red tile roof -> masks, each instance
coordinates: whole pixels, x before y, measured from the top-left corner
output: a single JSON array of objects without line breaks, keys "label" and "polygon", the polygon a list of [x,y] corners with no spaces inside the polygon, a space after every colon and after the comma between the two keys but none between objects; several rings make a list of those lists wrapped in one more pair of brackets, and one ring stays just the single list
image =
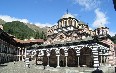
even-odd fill
[{"label": "red tile roof", "polygon": [[32,42],[37,43],[43,43],[45,41],[42,39],[38,39],[30,40],[26,40],[26,41],[14,38],[15,41],[21,43],[34,43]]}]

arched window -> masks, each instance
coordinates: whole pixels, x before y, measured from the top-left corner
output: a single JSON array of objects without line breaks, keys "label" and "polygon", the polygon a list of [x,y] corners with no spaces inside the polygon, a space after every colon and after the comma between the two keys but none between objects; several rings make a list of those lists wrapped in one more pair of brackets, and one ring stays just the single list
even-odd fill
[{"label": "arched window", "polygon": [[72,25],[72,20],[70,20],[70,25]]},{"label": "arched window", "polygon": [[70,22],[70,18],[68,21],[69,26],[71,23]]},{"label": "arched window", "polygon": [[65,21],[65,25],[67,25],[67,21]]},{"label": "arched window", "polygon": [[97,32],[99,36],[100,33],[100,30],[98,28]]}]

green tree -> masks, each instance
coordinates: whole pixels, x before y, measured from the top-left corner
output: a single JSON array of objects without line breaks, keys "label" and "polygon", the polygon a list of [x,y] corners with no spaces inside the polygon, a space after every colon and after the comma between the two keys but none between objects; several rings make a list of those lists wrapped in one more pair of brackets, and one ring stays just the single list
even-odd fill
[{"label": "green tree", "polygon": [[4,29],[3,27],[4,31],[5,31],[10,34],[15,36],[17,38],[22,40],[26,39],[30,39],[32,37],[36,39],[42,38],[40,39],[46,39],[46,36],[45,31],[40,31],[42,30],[38,31],[34,31],[36,30],[30,28],[25,24],[22,22],[18,21],[14,21],[12,22],[7,22],[3,25]]},{"label": "green tree", "polygon": [[35,34],[35,38],[38,39],[40,38],[40,32],[36,32]]},{"label": "green tree", "polygon": [[4,31],[5,31],[10,34],[14,35],[16,38],[24,40],[22,39],[30,39],[31,35],[33,38],[34,36],[35,31],[31,29],[26,25],[22,22],[18,21],[14,21],[12,22],[8,22],[3,25],[4,29]]}]

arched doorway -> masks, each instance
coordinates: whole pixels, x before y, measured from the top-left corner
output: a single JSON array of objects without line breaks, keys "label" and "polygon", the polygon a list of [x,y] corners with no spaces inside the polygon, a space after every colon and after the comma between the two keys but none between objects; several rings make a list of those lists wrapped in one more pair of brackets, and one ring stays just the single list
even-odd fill
[{"label": "arched doorway", "polygon": [[72,49],[68,49],[68,53],[67,62],[67,66],[70,67],[76,67],[78,63],[77,59],[76,52],[75,50],[71,48]]},{"label": "arched doorway", "polygon": [[87,47],[85,47],[81,49],[80,52],[80,61],[79,62],[80,66],[85,65],[88,67],[93,67],[94,62],[93,59],[93,54],[91,49]]},{"label": "arched doorway", "polygon": [[49,59],[49,63],[50,67],[56,67],[57,65],[57,59],[55,49],[54,49],[52,50],[51,50]]},{"label": "arched doorway", "polygon": [[59,63],[60,67],[65,67],[65,56],[64,49],[60,49],[60,58]]},{"label": "arched doorway", "polygon": [[43,60],[43,66],[47,66],[48,64],[48,59],[46,50],[44,51]]}]

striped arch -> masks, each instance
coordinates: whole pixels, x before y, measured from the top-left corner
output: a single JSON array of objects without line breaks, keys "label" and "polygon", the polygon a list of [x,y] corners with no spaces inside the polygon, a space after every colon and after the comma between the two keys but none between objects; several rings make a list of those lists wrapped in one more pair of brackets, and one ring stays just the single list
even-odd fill
[{"label": "striped arch", "polygon": [[89,67],[93,67],[94,63],[93,56],[92,49],[88,47],[82,47],[84,48],[80,49],[80,59],[79,63],[80,61],[80,66],[81,66],[85,65]]}]

